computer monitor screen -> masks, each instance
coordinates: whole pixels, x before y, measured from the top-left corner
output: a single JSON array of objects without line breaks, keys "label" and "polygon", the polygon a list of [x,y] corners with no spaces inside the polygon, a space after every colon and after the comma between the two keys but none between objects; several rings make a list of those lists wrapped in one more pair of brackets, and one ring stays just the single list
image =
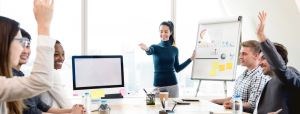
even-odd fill
[{"label": "computer monitor screen", "polygon": [[124,87],[124,82],[123,61],[123,57],[120,55],[84,55],[80,56],[72,56],[72,63],[73,83],[73,89],[75,90],[90,89],[105,88],[120,87]]}]

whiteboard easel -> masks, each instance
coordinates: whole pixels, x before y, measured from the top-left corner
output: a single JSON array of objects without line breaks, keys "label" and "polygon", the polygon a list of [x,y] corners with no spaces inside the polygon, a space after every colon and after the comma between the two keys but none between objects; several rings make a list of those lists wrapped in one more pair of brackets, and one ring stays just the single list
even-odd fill
[{"label": "whiteboard easel", "polygon": [[194,80],[199,80],[199,81],[195,96],[197,97],[201,84],[201,80],[207,80],[224,81],[224,92],[227,97],[227,81],[233,81],[235,78],[237,64],[238,60],[238,56],[240,47],[242,26],[242,15],[237,18],[233,19],[221,20],[206,22],[200,22],[198,27],[198,31],[195,50],[196,52],[196,57],[193,62],[192,75],[191,79]]},{"label": "whiteboard easel", "polygon": [[[222,81],[224,82],[224,94],[226,98],[227,96],[227,81],[226,80]],[[196,90],[196,94],[195,97],[197,97],[200,89],[201,80],[199,80],[198,85]]]}]

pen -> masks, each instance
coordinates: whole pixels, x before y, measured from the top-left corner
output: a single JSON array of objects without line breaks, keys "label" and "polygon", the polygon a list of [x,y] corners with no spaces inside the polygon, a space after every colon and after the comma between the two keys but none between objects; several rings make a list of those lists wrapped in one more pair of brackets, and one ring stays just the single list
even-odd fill
[{"label": "pen", "polygon": [[175,107],[176,107],[177,103],[175,103],[171,111],[173,112]]},{"label": "pen", "polygon": [[146,90],[144,89],[143,89],[146,94],[148,94]]},{"label": "pen", "polygon": [[161,102],[163,109],[164,110],[165,110],[165,106],[164,97],[161,101]]}]

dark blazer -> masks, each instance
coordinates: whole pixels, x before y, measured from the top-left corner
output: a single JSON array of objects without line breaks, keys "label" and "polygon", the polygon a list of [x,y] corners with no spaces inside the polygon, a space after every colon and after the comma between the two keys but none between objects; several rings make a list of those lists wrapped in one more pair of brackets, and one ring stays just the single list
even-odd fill
[{"label": "dark blazer", "polygon": [[269,112],[273,112],[278,110],[279,109],[284,109],[279,113],[282,114],[300,114],[300,109],[299,105],[300,101],[300,75],[299,71],[292,67],[287,67],[284,61],[281,56],[280,56],[276,50],[275,46],[273,44],[270,40],[266,40],[266,41],[261,43],[262,50],[264,54],[267,57],[265,57],[270,65],[272,70],[274,71],[274,75],[273,75],[271,80],[265,86],[260,98],[257,109],[258,114],[266,114]]}]

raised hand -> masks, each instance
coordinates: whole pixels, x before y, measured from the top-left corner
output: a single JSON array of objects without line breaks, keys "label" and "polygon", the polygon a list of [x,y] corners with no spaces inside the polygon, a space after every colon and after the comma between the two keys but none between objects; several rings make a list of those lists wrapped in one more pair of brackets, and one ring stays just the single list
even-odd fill
[{"label": "raised hand", "polygon": [[267,16],[266,12],[262,11],[261,13],[260,11],[258,17],[260,22],[258,26],[257,32],[257,36],[259,41],[262,42],[266,40],[266,37],[264,32],[266,17]]},{"label": "raised hand", "polygon": [[140,48],[146,51],[148,51],[149,50],[147,46],[143,43],[140,43],[139,46]]},{"label": "raised hand", "polygon": [[38,29],[38,33],[44,35],[49,35],[50,24],[52,19],[53,11],[54,0],[34,0],[34,7],[33,9],[36,21],[37,21]]}]

